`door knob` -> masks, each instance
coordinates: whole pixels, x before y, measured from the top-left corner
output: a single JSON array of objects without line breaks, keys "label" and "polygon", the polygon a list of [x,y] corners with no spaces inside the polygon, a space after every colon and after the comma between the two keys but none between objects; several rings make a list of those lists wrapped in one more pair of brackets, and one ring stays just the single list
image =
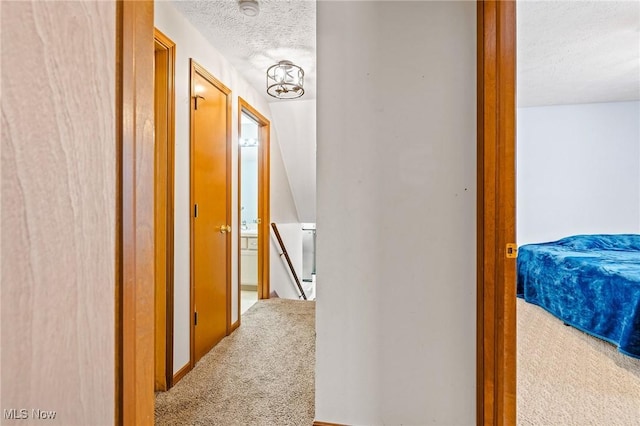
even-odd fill
[{"label": "door knob", "polygon": [[224,234],[224,233],[231,232],[231,227],[228,225],[224,225],[220,226],[220,232]]}]

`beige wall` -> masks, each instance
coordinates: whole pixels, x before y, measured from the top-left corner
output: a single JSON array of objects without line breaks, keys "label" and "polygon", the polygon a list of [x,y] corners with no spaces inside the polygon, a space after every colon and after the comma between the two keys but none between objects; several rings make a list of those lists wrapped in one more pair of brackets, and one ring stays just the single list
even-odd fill
[{"label": "beige wall", "polygon": [[[55,421],[46,424],[83,425],[114,424],[114,345],[115,137],[115,2],[58,2],[1,2],[2,155],[1,242],[2,257],[1,282],[1,407],[4,424],[43,424],[32,417],[32,409],[56,411]],[[27,409],[28,421],[4,420],[4,409]]]}]

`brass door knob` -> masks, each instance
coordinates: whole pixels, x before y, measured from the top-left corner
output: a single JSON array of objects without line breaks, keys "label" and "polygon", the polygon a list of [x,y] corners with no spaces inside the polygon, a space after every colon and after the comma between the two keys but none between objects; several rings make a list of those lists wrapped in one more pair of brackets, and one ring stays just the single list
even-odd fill
[{"label": "brass door knob", "polygon": [[231,227],[228,225],[223,225],[221,226],[220,227],[220,233],[224,233],[231,232]]}]

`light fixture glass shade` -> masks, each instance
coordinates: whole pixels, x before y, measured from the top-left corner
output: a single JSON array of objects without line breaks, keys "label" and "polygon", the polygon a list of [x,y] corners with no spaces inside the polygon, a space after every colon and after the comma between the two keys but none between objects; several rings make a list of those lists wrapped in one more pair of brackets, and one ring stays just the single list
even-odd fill
[{"label": "light fixture glass shade", "polygon": [[284,99],[291,99],[301,97],[304,93],[304,71],[298,66],[289,61],[283,60],[267,69],[267,93],[275,98]]}]

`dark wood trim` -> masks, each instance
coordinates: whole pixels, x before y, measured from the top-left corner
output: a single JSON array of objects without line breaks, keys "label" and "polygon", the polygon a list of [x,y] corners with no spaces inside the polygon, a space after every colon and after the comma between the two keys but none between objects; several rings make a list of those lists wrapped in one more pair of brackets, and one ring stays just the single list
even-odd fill
[{"label": "dark wood trim", "polygon": [[515,260],[506,258],[506,243],[515,242],[515,104],[516,18],[514,1],[478,1],[478,92],[477,96],[478,108],[478,145],[477,268],[477,425],[513,425],[516,421],[516,338],[515,297]]},{"label": "dark wood trim", "polygon": [[[194,179],[193,159],[194,145],[194,119],[192,98],[195,92],[193,77],[196,73],[207,80],[225,95],[226,99],[226,165],[227,169],[226,176],[227,193],[226,200],[226,223],[230,225],[232,216],[231,211],[231,193],[232,189],[231,164],[231,147],[232,103],[231,90],[200,65],[192,58],[190,58],[190,72],[189,76],[190,98],[190,146],[189,150],[190,166],[190,203],[189,208],[191,212],[194,201],[193,183]],[[192,317],[194,310],[195,299],[194,266],[194,220],[193,213],[190,213],[190,364],[192,369],[195,364],[195,330]],[[231,334],[231,234],[227,232],[226,245],[226,294],[226,304],[227,308],[226,323],[226,335]]]},{"label": "dark wood trim", "polygon": [[116,7],[116,94],[117,195],[116,228],[116,304],[117,308],[116,341],[116,422],[123,424],[149,425],[153,423],[154,403],[153,383],[154,379],[153,355],[154,351],[154,193],[153,188],[154,150],[145,147],[153,147],[153,98],[153,56],[154,52],[153,31],[153,1],[118,1]]},{"label": "dark wood trim", "polygon": [[[270,226],[270,121],[256,109],[240,96],[238,102],[238,117],[239,135],[241,131],[241,113],[247,114],[257,122],[259,127],[258,194],[258,215],[262,222],[258,226],[258,299],[266,299],[270,298]],[[238,228],[238,241],[240,241],[241,214],[240,210],[241,180],[241,150],[238,148],[238,215],[239,219]],[[238,254],[239,258],[238,267],[239,278],[238,283],[240,292],[240,272],[241,252],[239,243]],[[240,310],[240,293],[239,293],[238,307],[239,317],[241,317]]]},{"label": "dark wood trim", "polygon": [[231,325],[231,333],[233,333],[240,325],[240,316],[239,314],[238,320]]},{"label": "dark wood trim", "polygon": [[335,423],[324,422],[318,421],[314,421],[313,424],[313,426],[347,426],[347,425]]},{"label": "dark wood trim", "polygon": [[166,301],[165,315],[166,321],[166,333],[165,337],[166,347],[165,374],[166,388],[170,389],[173,385],[173,352],[174,314],[174,227],[175,181],[174,177],[175,165],[175,70],[176,44],[158,29],[154,29],[154,40],[156,44],[156,49],[160,48],[165,52],[166,58],[164,65],[166,69],[166,134],[164,138],[166,145],[166,237],[166,283],[165,287]]},{"label": "dark wood trim", "polygon": [[191,367],[190,363],[187,363],[177,372],[173,375],[172,379],[173,385],[177,384],[187,373],[191,371],[192,367]]}]

